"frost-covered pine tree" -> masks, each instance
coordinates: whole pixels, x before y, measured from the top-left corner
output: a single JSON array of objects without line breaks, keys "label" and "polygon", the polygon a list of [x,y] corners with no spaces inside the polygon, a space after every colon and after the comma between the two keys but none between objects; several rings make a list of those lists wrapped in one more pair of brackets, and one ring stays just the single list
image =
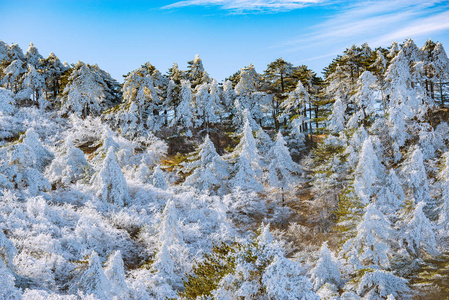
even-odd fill
[{"label": "frost-covered pine tree", "polygon": [[[193,105],[195,110],[195,114],[196,118],[195,127],[205,128],[207,133],[209,133],[210,125],[218,122],[219,118],[218,114],[219,110],[219,102],[215,102],[220,99],[218,99],[215,94],[213,98],[209,91],[209,89],[212,84],[203,83],[197,86],[195,94],[193,100]],[[212,82],[216,85],[216,81]]]},{"label": "frost-covered pine tree", "polygon": [[249,121],[246,117],[239,144],[236,147],[232,153],[233,159],[235,161],[233,173],[234,174],[229,182],[233,189],[239,187],[247,190],[262,191],[264,186],[258,181],[262,171],[260,165],[260,156],[257,149],[255,140],[253,136]]},{"label": "frost-covered pine tree", "polygon": [[36,47],[35,47],[33,43],[30,43],[29,47],[27,51],[24,56],[26,61],[28,65],[30,65],[37,69],[41,66],[41,61],[43,58]]},{"label": "frost-covered pine tree", "polygon": [[124,262],[123,261],[120,250],[117,250],[110,255],[106,263],[105,267],[104,272],[110,283],[111,289],[111,294],[120,298],[126,298],[128,295],[128,287],[125,278]]},{"label": "frost-covered pine tree", "polygon": [[69,292],[72,294],[77,294],[79,290],[83,292],[87,295],[93,295],[101,299],[106,299],[110,298],[111,294],[111,284],[104,272],[102,268],[100,259],[98,255],[94,250],[89,259],[88,267],[77,277],[72,281],[69,287]]},{"label": "frost-covered pine tree", "polygon": [[436,212],[436,201],[430,195],[430,191],[429,182],[427,178],[427,173],[424,164],[424,160],[422,151],[419,146],[415,146],[409,150],[411,152],[408,158],[404,164],[403,171],[408,185],[411,189],[415,204],[423,201],[426,205],[425,209],[426,215],[430,218],[434,220]]},{"label": "frost-covered pine tree", "polygon": [[283,114],[279,117],[280,121],[287,120],[289,121],[292,116],[301,114],[302,110],[305,110],[305,105],[310,103],[310,97],[307,91],[303,85],[301,81],[298,81],[296,89],[289,93],[287,99],[282,102],[281,107],[283,110]]},{"label": "frost-covered pine tree", "polygon": [[13,262],[14,257],[17,255],[17,250],[14,245],[4,234],[0,227],[0,299],[8,299],[17,300],[21,299],[20,290],[15,287],[15,270]]},{"label": "frost-covered pine tree", "polygon": [[162,241],[162,244],[159,250],[155,255],[155,259],[151,267],[153,274],[151,279],[153,292],[158,299],[172,299],[177,297],[177,293],[174,287],[179,286],[180,281],[180,277],[175,274],[175,263],[172,258],[169,249],[164,241]]},{"label": "frost-covered pine tree", "polygon": [[333,105],[332,112],[332,113],[329,118],[329,122],[327,128],[329,130],[333,133],[339,133],[339,132],[344,130],[345,128],[346,116],[346,106],[343,101],[339,98],[337,98]]},{"label": "frost-covered pine tree", "polygon": [[285,191],[287,191],[298,181],[297,177],[292,174],[297,173],[302,173],[302,168],[292,160],[288,148],[286,147],[286,143],[281,133],[279,132],[276,137],[275,143],[268,153],[268,157],[270,158],[270,163],[267,169],[268,169],[267,182],[273,187],[281,190],[282,203],[284,203],[284,197]]},{"label": "frost-covered pine tree", "polygon": [[363,143],[359,157],[358,163],[354,173],[355,173],[354,188],[355,192],[361,201],[365,204],[369,203],[372,196],[378,192],[381,186],[382,181],[385,176],[385,167],[381,163],[374,150],[373,143],[373,137],[368,137]]},{"label": "frost-covered pine tree", "polygon": [[405,201],[405,196],[400,179],[398,177],[394,169],[390,169],[386,178],[385,183],[375,198],[375,203],[379,210],[380,210],[385,214],[389,216],[395,216],[397,211],[404,205]]},{"label": "frost-covered pine tree", "polygon": [[[397,299],[406,299],[412,296],[412,290],[409,288],[407,280],[401,277],[399,277],[388,271],[372,269],[367,269],[362,276],[351,281],[345,286],[345,291],[352,291],[362,298],[358,298],[359,299],[379,299],[377,300],[385,299],[391,295]],[[343,293],[342,298],[344,299],[349,299],[345,296]],[[357,298],[351,297],[350,299],[357,299]]]},{"label": "frost-covered pine tree", "polygon": [[388,268],[390,265],[390,260],[391,250],[390,246],[394,237],[391,225],[389,221],[382,212],[377,209],[375,204],[371,203],[366,207],[366,211],[361,222],[358,225],[356,231],[356,236],[346,241],[341,250],[339,255],[347,260],[351,267],[358,269],[364,266],[370,267],[373,266],[379,266],[383,268]]},{"label": "frost-covered pine tree", "polygon": [[0,268],[5,267],[13,274],[15,274],[15,268],[13,262],[14,257],[16,256],[18,252],[16,248],[12,242],[7,238],[3,232],[3,231],[0,227]]},{"label": "frost-covered pine tree", "polygon": [[209,83],[210,79],[209,76],[205,70],[201,59],[198,54],[197,54],[194,59],[194,60],[188,62],[188,69],[185,74],[187,78],[187,80],[191,82],[193,88],[194,88],[198,85],[205,83]]},{"label": "frost-covered pine tree", "polygon": [[121,170],[116,157],[114,149],[110,147],[107,152],[106,157],[101,168],[97,174],[93,177],[92,183],[98,187],[97,196],[105,203],[107,202],[116,204],[122,206],[129,201],[128,186],[125,178]]},{"label": "frost-covered pine tree", "polygon": [[29,65],[28,68],[27,72],[23,75],[23,87],[27,88],[29,91],[29,95],[33,101],[37,102],[42,95],[42,90],[45,89],[45,80],[43,76],[39,73],[33,65]]},{"label": "frost-covered pine tree", "polygon": [[401,230],[401,237],[403,237],[403,243],[408,251],[412,254],[421,257],[422,253],[426,253],[432,255],[438,255],[437,245],[435,235],[435,230],[433,225],[424,213],[425,202],[422,201],[417,203],[413,211],[404,217],[400,224]]},{"label": "frost-covered pine tree", "polygon": [[192,186],[203,192],[213,193],[216,191],[220,190],[220,194],[226,190],[226,181],[229,176],[229,173],[227,164],[217,153],[214,145],[211,141],[208,135],[207,135],[203,143],[197,148],[197,154],[191,157],[190,161],[183,164],[183,172],[192,172],[192,174],[187,177],[184,183],[185,185]]},{"label": "frost-covered pine tree", "polygon": [[445,162],[443,170],[439,173],[439,178],[441,182],[441,188],[442,192],[441,197],[442,203],[440,209],[438,223],[439,227],[441,227],[446,232],[449,228],[449,152],[446,152],[443,156]]},{"label": "frost-covered pine tree", "polygon": [[15,93],[16,93],[20,90],[22,86],[22,82],[21,80],[22,76],[25,72],[26,68],[26,64],[23,60],[17,59],[13,60],[3,72],[3,76],[1,82],[3,86],[11,90]]},{"label": "frost-covered pine tree", "polygon": [[159,188],[165,190],[168,188],[167,183],[165,179],[164,173],[160,168],[159,166],[156,166],[154,169],[153,173],[150,178],[150,181],[154,187]]},{"label": "frost-covered pine tree", "polygon": [[356,85],[355,92],[350,99],[354,104],[355,108],[355,112],[348,121],[347,128],[353,129],[358,127],[362,122],[366,127],[368,119],[371,115],[375,113],[377,99],[379,91],[377,79],[372,73],[368,71],[364,71],[359,77]]},{"label": "frost-covered pine tree", "polygon": [[263,128],[259,126],[259,128],[256,132],[255,134],[255,138],[258,150],[262,158],[267,158],[267,155],[269,151],[273,145],[273,142],[269,135],[267,134]]},{"label": "frost-covered pine tree", "polygon": [[194,118],[192,110],[192,105],[191,84],[189,81],[181,80],[180,102],[175,110],[175,115],[171,123],[174,126],[179,126],[186,131],[186,136],[191,137],[192,135],[191,129],[193,128],[193,118]]},{"label": "frost-covered pine tree", "polygon": [[70,135],[66,140],[63,146],[59,155],[54,159],[49,167],[46,171],[46,175],[52,183],[61,184],[65,186],[74,183],[79,180],[84,178],[84,176],[89,165],[82,150],[75,147],[74,146]]},{"label": "frost-covered pine tree", "polygon": [[318,291],[323,285],[327,283],[335,286],[338,288],[342,282],[340,274],[339,265],[338,261],[333,256],[328,247],[327,242],[324,242],[321,247],[317,260],[314,267],[309,271],[310,278],[313,285],[314,291]]}]

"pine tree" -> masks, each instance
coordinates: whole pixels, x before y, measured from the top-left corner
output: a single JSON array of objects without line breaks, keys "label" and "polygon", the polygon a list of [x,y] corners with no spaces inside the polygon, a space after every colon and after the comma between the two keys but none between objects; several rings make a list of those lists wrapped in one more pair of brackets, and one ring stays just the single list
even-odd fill
[{"label": "pine tree", "polygon": [[207,135],[203,143],[197,149],[197,154],[191,157],[190,161],[183,164],[183,172],[187,173],[192,172],[186,179],[184,183],[186,185],[192,186],[203,192],[213,193],[220,190],[220,193],[224,192],[226,187],[226,181],[229,176],[227,163],[219,156],[215,149],[214,145],[211,141],[208,135]]},{"label": "pine tree", "polygon": [[447,152],[443,155],[444,161],[444,167],[438,176],[441,182],[442,196],[441,194],[442,203],[440,209],[439,217],[438,221],[438,225],[446,232],[449,228],[449,152]]},{"label": "pine tree", "polygon": [[421,257],[422,253],[426,253],[432,255],[438,255],[437,245],[435,236],[434,227],[424,213],[423,210],[425,206],[425,202],[422,201],[417,203],[413,211],[409,214],[405,215],[401,223],[403,242],[407,250],[413,255]]},{"label": "pine tree", "polygon": [[102,268],[100,260],[97,253],[93,250],[89,260],[88,267],[71,283],[69,289],[69,293],[76,294],[78,290],[82,291],[87,295],[93,294],[101,299],[106,299],[110,297],[111,288],[111,284],[105,274]]},{"label": "pine tree", "polygon": [[188,62],[188,69],[185,74],[188,81],[190,81],[192,85],[192,88],[196,88],[196,86],[205,83],[209,83],[210,80],[208,75],[203,66],[202,60],[200,58],[198,54],[197,54],[194,59],[194,60]]},{"label": "pine tree", "polygon": [[117,162],[117,159],[113,148],[111,146],[107,151],[106,157],[100,170],[93,179],[92,183],[98,186],[98,190],[97,195],[103,202],[107,202],[116,204],[122,206],[129,201],[128,187],[127,186],[126,180]]},{"label": "pine tree", "polygon": [[291,157],[285,142],[281,133],[279,132],[276,137],[275,143],[273,147],[269,151],[268,155],[271,161],[268,167],[268,174],[267,179],[269,184],[274,187],[281,190],[282,198],[282,202],[284,205],[284,197],[285,191],[289,191],[297,181],[296,177],[291,173],[299,173],[302,171],[301,167],[294,162]]},{"label": "pine tree", "polygon": [[340,275],[339,264],[333,256],[328,247],[327,242],[324,242],[321,247],[318,257],[318,259],[315,264],[315,265],[309,272],[312,284],[315,291],[317,291],[326,283],[334,285],[337,287],[342,283]]},{"label": "pine tree", "polygon": [[360,76],[357,82],[354,95],[351,96],[350,101],[354,104],[355,108],[354,113],[348,121],[347,128],[357,128],[361,123],[366,127],[369,123],[369,119],[375,112],[376,108],[377,96],[379,91],[377,79],[372,73],[368,71],[364,71]]},{"label": "pine tree", "polygon": [[30,43],[29,47],[27,51],[24,56],[27,63],[29,65],[36,69],[40,69],[42,60],[43,60],[43,58],[40,54],[38,50],[34,45],[33,43]]},{"label": "pine tree", "polygon": [[337,98],[333,105],[332,112],[332,113],[329,117],[329,122],[327,128],[332,133],[339,133],[339,132],[344,130],[345,128],[346,116],[346,106],[343,101],[339,98]]},{"label": "pine tree", "polygon": [[159,166],[156,166],[154,169],[152,176],[150,177],[150,181],[154,187],[159,188],[165,190],[167,189],[167,185],[163,171],[161,170]]},{"label": "pine tree", "polygon": [[382,180],[385,176],[385,167],[381,163],[374,150],[373,143],[372,141],[373,137],[365,139],[362,146],[357,166],[354,172],[355,174],[354,186],[355,192],[361,201],[365,204],[369,203],[373,195],[378,193]]},{"label": "pine tree", "polygon": [[390,222],[386,218],[383,213],[376,208],[375,204],[372,203],[367,206],[362,220],[357,227],[356,232],[356,236],[345,242],[339,255],[349,261],[347,262],[357,269],[363,266],[371,267],[372,266],[379,266],[383,268],[388,268],[390,265],[390,260],[391,250],[390,245],[392,244],[393,234]]},{"label": "pine tree", "polygon": [[125,279],[124,263],[119,249],[111,254],[106,263],[105,267],[104,272],[110,283],[111,289],[111,294],[118,297],[123,298],[127,297],[128,293],[128,288]]},{"label": "pine tree", "polygon": [[191,137],[192,135],[191,129],[193,128],[193,119],[192,106],[191,104],[192,100],[191,89],[191,85],[189,81],[184,81],[185,80],[181,81],[181,85],[182,83],[180,94],[181,99],[179,104],[175,110],[175,116],[172,121],[171,124],[175,126],[179,126],[185,130],[186,130],[186,136]]}]

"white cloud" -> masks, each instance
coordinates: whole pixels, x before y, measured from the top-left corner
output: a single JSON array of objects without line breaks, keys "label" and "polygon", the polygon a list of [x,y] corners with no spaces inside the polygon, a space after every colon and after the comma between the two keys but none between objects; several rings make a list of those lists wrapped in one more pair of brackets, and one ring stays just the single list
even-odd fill
[{"label": "white cloud", "polygon": [[353,2],[332,16],[326,21],[310,28],[308,34],[302,34],[291,40],[278,46],[283,47],[288,47],[291,53],[306,48],[323,46],[332,51],[338,46],[343,46],[347,47],[353,44],[360,44],[367,41],[371,46],[385,45],[395,40],[399,42],[407,38],[427,37],[431,34],[449,29],[449,1],[433,0],[429,1],[415,0],[383,0],[379,1],[361,1]]},{"label": "white cloud", "polygon": [[186,0],[182,1],[179,1],[169,5],[162,7],[166,9],[179,7],[194,6],[219,6],[223,9],[234,11],[285,11],[297,9],[302,8],[309,5],[323,2],[323,0]]}]

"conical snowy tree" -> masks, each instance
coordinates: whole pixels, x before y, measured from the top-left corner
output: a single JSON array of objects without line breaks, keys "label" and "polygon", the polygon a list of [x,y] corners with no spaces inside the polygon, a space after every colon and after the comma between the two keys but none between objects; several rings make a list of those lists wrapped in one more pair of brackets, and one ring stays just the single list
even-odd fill
[{"label": "conical snowy tree", "polygon": [[22,299],[21,296],[20,290],[15,287],[15,272],[13,263],[13,259],[17,254],[17,250],[13,244],[4,234],[0,227],[0,299],[9,299],[16,300]]},{"label": "conical snowy tree", "polygon": [[409,299],[413,293],[409,287],[407,280],[401,277],[396,276],[392,272],[388,272],[383,270],[379,270],[367,269],[360,278],[351,281],[346,285],[345,290],[354,291],[360,298],[358,299],[374,299],[378,300],[385,299],[391,295],[397,299]]},{"label": "conical snowy tree", "polygon": [[110,147],[107,152],[106,157],[100,170],[93,179],[93,184],[95,184],[98,188],[97,196],[104,202],[113,203],[122,206],[129,201],[128,187],[127,186],[126,180],[118,164],[114,149]]},{"label": "conical snowy tree", "polygon": [[384,185],[380,190],[375,199],[375,203],[379,210],[380,210],[387,215],[396,217],[396,212],[404,205],[405,201],[405,195],[400,181],[396,174],[395,169],[390,169],[390,170],[386,178],[386,181]]},{"label": "conical snowy tree", "polygon": [[269,151],[273,145],[273,142],[269,135],[268,135],[262,127],[259,127],[255,134],[255,138],[258,150],[261,156],[267,158],[267,155]]},{"label": "conical snowy tree", "polygon": [[345,129],[346,115],[346,106],[340,98],[336,98],[338,99],[333,103],[332,113],[329,118],[329,122],[327,128],[330,132],[334,133],[338,133],[343,130]]},{"label": "conical snowy tree", "polygon": [[438,255],[437,245],[435,235],[435,231],[434,227],[424,213],[423,210],[425,206],[425,202],[421,201],[416,206],[414,210],[401,221],[402,232],[400,237],[403,237],[403,242],[407,250],[420,258],[423,252],[431,255]]},{"label": "conical snowy tree", "polygon": [[89,260],[88,267],[70,284],[69,289],[69,293],[76,294],[80,290],[87,295],[93,294],[95,296],[101,299],[106,299],[110,298],[111,294],[111,284],[104,272],[102,268],[100,260],[97,253],[93,251]]},{"label": "conical snowy tree", "polygon": [[29,88],[31,99],[36,102],[41,97],[42,91],[45,87],[45,80],[43,76],[39,73],[38,72],[34,66],[30,65],[29,64],[27,72],[22,76],[24,76],[23,81],[23,87]]},{"label": "conical snowy tree", "polygon": [[385,176],[385,167],[381,163],[374,150],[373,143],[372,141],[373,137],[371,137],[366,139],[363,143],[360,154],[358,163],[355,172],[354,188],[355,192],[362,202],[362,203],[367,204],[370,202],[372,196],[378,192],[380,188],[382,181]]},{"label": "conical snowy tree", "polygon": [[3,232],[3,231],[0,227],[0,268],[5,267],[13,274],[15,274],[15,268],[13,262],[14,257],[18,254],[17,250],[13,243],[7,238]]},{"label": "conical snowy tree", "polygon": [[355,111],[351,118],[348,121],[347,128],[357,128],[362,122],[366,127],[367,123],[367,119],[375,112],[377,99],[379,91],[378,84],[376,77],[369,71],[364,71],[360,76],[356,85],[355,94],[349,99],[354,103],[355,107]]},{"label": "conical snowy tree", "polygon": [[120,298],[124,298],[129,297],[127,284],[125,280],[124,262],[123,262],[120,250],[119,250],[112,253],[109,258],[107,262],[105,267],[104,272],[110,283],[111,287],[111,294]]},{"label": "conical snowy tree", "polygon": [[183,164],[183,172],[192,172],[192,174],[187,177],[184,183],[186,185],[192,186],[201,191],[212,193],[218,190],[224,193],[226,186],[226,181],[229,176],[229,173],[227,164],[217,153],[214,145],[211,141],[208,135],[207,135],[203,143],[198,148],[197,155],[192,156],[191,160]]},{"label": "conical snowy tree", "polygon": [[1,82],[3,86],[11,90],[16,93],[21,89],[21,78],[24,73],[25,73],[26,67],[26,63],[23,61],[19,59],[12,61],[8,66],[3,72],[3,76]]},{"label": "conical snowy tree", "polygon": [[62,148],[59,156],[54,160],[46,171],[47,177],[54,183],[65,185],[68,185],[74,183],[79,180],[84,178],[86,171],[89,166],[85,157],[84,152],[77,148],[73,145],[70,135],[66,140]]},{"label": "conical snowy tree", "polygon": [[410,187],[415,203],[415,204],[422,201],[426,204],[425,211],[427,216],[431,219],[436,219],[436,200],[430,196],[430,191],[429,182],[427,178],[427,173],[424,164],[423,154],[419,146],[415,146],[414,148],[410,149],[412,151],[409,157],[405,162],[403,169],[404,174],[409,187]]},{"label": "conical snowy tree", "polygon": [[268,157],[270,158],[270,163],[268,167],[268,171],[267,180],[270,185],[275,188],[281,190],[281,196],[282,202],[284,205],[284,199],[285,191],[287,191],[298,181],[297,177],[292,174],[295,173],[300,173],[303,169],[293,161],[287,148],[286,143],[281,133],[279,132],[276,137],[275,143],[268,153]]},{"label": "conical snowy tree", "polygon": [[188,62],[188,69],[185,74],[186,74],[187,79],[192,83],[192,87],[194,88],[198,85],[205,83],[209,83],[210,79],[209,76],[205,70],[202,61],[199,56],[198,53],[193,60]]},{"label": "conical snowy tree", "polygon": [[305,110],[305,105],[310,103],[310,97],[307,91],[301,82],[302,81],[298,81],[296,89],[289,93],[287,99],[282,102],[281,107],[283,110],[283,114],[279,118],[281,122],[286,119],[290,120],[292,116],[301,114],[302,110]]},{"label": "conical snowy tree", "polygon": [[234,174],[229,182],[233,188],[239,187],[246,190],[262,191],[264,186],[257,180],[261,174],[260,162],[260,158],[248,119],[246,119],[240,141],[232,153],[234,160],[236,161],[234,167]]},{"label": "conical snowy tree", "polygon": [[25,57],[27,64],[28,64],[37,69],[41,66],[41,61],[43,58],[40,54],[38,50],[34,45],[33,43],[30,43],[29,47],[24,57]]},{"label": "conical snowy tree", "polygon": [[175,274],[175,263],[172,258],[167,244],[163,241],[161,246],[159,250],[156,254],[155,259],[151,267],[153,274],[151,281],[152,281],[152,288],[157,299],[173,299],[177,297],[177,293],[173,287],[178,286],[181,280],[179,276]]},{"label": "conical snowy tree", "polygon": [[438,222],[439,226],[445,231],[449,230],[449,152],[446,152],[443,156],[445,162],[444,167],[440,174],[439,173],[439,178],[441,182],[442,196],[441,195],[442,203],[440,209],[439,217]]},{"label": "conical snowy tree", "polygon": [[166,190],[168,186],[167,185],[165,178],[164,173],[160,168],[159,166],[156,166],[154,169],[153,173],[150,178],[150,181],[154,187]]},{"label": "conical snowy tree", "polygon": [[348,263],[357,269],[363,266],[369,266],[376,265],[387,269],[390,265],[391,246],[393,238],[393,231],[390,223],[382,212],[377,209],[373,203],[367,206],[366,211],[361,222],[359,224],[356,229],[357,235],[345,242],[339,254],[343,258],[347,259]]},{"label": "conical snowy tree", "polygon": [[339,264],[330,251],[326,242],[325,241],[321,247],[317,262],[313,268],[309,272],[312,284],[315,291],[318,291],[324,284],[328,283],[336,286],[337,288],[342,282],[340,275]]},{"label": "conical snowy tree", "polygon": [[172,120],[171,124],[175,126],[179,126],[186,131],[186,136],[190,137],[192,134],[191,130],[193,127],[193,119],[194,117],[192,111],[192,104],[191,85],[189,81],[181,80],[180,102],[175,110],[175,115]]}]

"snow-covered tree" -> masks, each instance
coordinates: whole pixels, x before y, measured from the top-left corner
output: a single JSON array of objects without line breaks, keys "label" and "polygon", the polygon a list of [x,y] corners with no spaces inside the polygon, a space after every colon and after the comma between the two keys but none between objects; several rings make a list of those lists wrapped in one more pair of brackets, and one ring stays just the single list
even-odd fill
[{"label": "snow-covered tree", "polygon": [[343,130],[345,129],[346,115],[346,106],[343,101],[339,98],[333,103],[332,113],[329,118],[328,129],[333,133],[338,133]]},{"label": "snow-covered tree", "polygon": [[390,265],[391,246],[393,238],[392,228],[390,223],[383,213],[376,208],[375,204],[371,203],[366,207],[366,211],[362,220],[357,227],[356,232],[356,236],[345,242],[339,254],[342,257],[347,259],[349,264],[356,269],[366,266],[371,267],[373,264],[387,269]]},{"label": "snow-covered tree", "polygon": [[188,62],[188,69],[185,74],[186,74],[187,80],[190,81],[194,89],[197,85],[199,85],[205,83],[209,83],[210,79],[209,76],[205,70],[202,61],[199,56],[198,53],[193,60]]},{"label": "snow-covered tree", "polygon": [[302,169],[299,165],[294,162],[291,157],[285,141],[281,133],[279,132],[276,137],[275,143],[268,153],[268,157],[270,158],[270,163],[268,167],[268,171],[267,180],[269,184],[273,187],[281,190],[282,196],[282,203],[284,203],[284,193],[290,189],[298,181],[297,177],[292,174],[296,173],[300,173]]},{"label": "snow-covered tree", "polygon": [[50,179],[52,183],[58,183],[66,186],[84,178],[86,171],[89,166],[82,150],[74,147],[71,137],[69,136],[64,143],[64,144],[59,155],[54,159],[49,167],[46,171],[46,175]]},{"label": "snow-covered tree", "polygon": [[107,151],[106,157],[101,168],[97,174],[93,178],[92,183],[96,185],[98,189],[97,195],[103,202],[107,202],[116,204],[122,206],[129,201],[128,186],[125,178],[123,174],[117,161],[116,155],[114,150],[111,146]]},{"label": "snow-covered tree", "polygon": [[403,242],[408,251],[417,256],[420,257],[423,252],[432,255],[438,255],[437,245],[435,235],[435,231],[434,227],[424,213],[423,210],[425,206],[425,202],[422,201],[417,203],[413,211],[406,215],[405,216],[401,223]]},{"label": "snow-covered tree", "polygon": [[192,104],[191,85],[189,81],[181,80],[180,102],[175,110],[175,115],[171,123],[172,125],[176,126],[178,125],[186,131],[186,135],[190,137],[192,134],[191,130],[193,127],[193,121]]},{"label": "snow-covered tree", "polygon": [[378,84],[376,77],[369,71],[364,71],[360,76],[357,82],[354,95],[351,96],[350,100],[354,103],[355,107],[355,111],[351,118],[348,121],[347,128],[357,128],[362,122],[366,127],[367,123],[367,119],[374,113],[375,113],[378,94],[379,91]]},{"label": "snow-covered tree", "polygon": [[165,179],[164,173],[160,168],[159,166],[156,166],[154,169],[153,173],[150,178],[150,181],[154,187],[156,187],[165,190],[167,189],[167,183]]},{"label": "snow-covered tree", "polygon": [[183,172],[192,172],[186,179],[184,184],[194,187],[201,191],[211,193],[220,190],[220,192],[224,192],[226,187],[226,181],[229,176],[229,173],[227,164],[217,153],[214,145],[211,141],[208,135],[207,135],[203,143],[198,147],[197,154],[191,157],[190,161],[183,164]]},{"label": "snow-covered tree", "polygon": [[69,292],[75,294],[76,294],[79,289],[87,295],[93,294],[95,296],[101,299],[108,299],[111,295],[111,284],[104,272],[102,268],[100,259],[97,253],[93,251],[89,259],[89,262],[87,268],[73,280],[69,287]]},{"label": "snow-covered tree", "polygon": [[355,172],[354,188],[357,195],[364,204],[366,204],[370,202],[372,195],[378,192],[383,179],[385,176],[385,167],[381,163],[374,149],[372,141],[373,137],[365,139],[362,146],[357,166]]},{"label": "snow-covered tree", "polygon": [[310,103],[310,97],[307,91],[301,82],[302,81],[298,81],[296,89],[289,93],[287,99],[281,103],[281,107],[283,110],[283,114],[278,118],[282,120],[286,118],[289,120],[292,116],[300,114],[305,109],[305,105]]},{"label": "snow-covered tree", "polygon": [[319,252],[318,259],[315,264],[315,265],[309,272],[312,284],[315,291],[318,291],[324,284],[328,283],[336,286],[337,287],[342,283],[339,268],[339,264],[333,256],[328,247],[327,242],[324,242],[321,247]]},{"label": "snow-covered tree", "polygon": [[110,283],[111,289],[111,294],[120,298],[126,298],[128,295],[128,287],[125,278],[124,262],[123,262],[120,250],[117,250],[111,254],[106,263],[105,267],[104,272]]}]

